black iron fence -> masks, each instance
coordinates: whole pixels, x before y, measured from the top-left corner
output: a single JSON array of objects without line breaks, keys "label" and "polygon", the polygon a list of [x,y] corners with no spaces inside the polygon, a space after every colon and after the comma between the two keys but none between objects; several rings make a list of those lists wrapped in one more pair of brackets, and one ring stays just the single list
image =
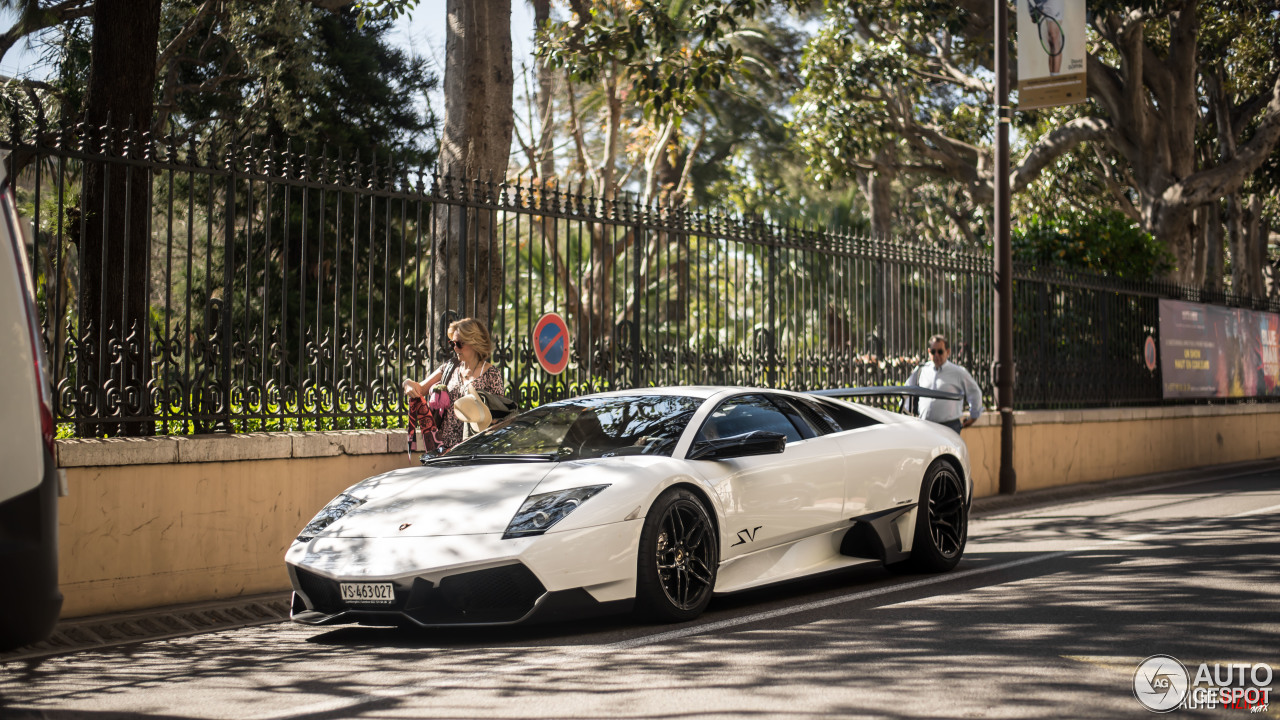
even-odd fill
[{"label": "black iron fence", "polygon": [[[488,316],[496,344],[493,360],[523,407],[583,392],[651,385],[736,384],[807,389],[901,383],[922,358],[927,337],[939,331],[951,339],[954,360],[970,368],[989,395],[993,298],[989,255],[938,250],[723,215],[672,210],[620,197],[601,198],[529,179],[510,182],[437,177],[380,156],[267,146],[208,148],[78,126],[54,128],[11,122],[6,148],[21,207],[33,223],[31,255],[57,398],[56,420],[75,435],[134,434],[399,426],[403,418],[402,378],[423,378],[448,357],[443,332],[452,318]],[[1021,408],[1160,403],[1160,377],[1141,362],[1144,338],[1158,333],[1157,298],[1205,299],[1184,287],[1125,284],[1082,274],[1042,273],[1019,267],[1015,288],[1018,401]],[[536,359],[530,331],[541,315],[554,310],[568,319],[571,362],[560,376],[543,371]],[[141,212],[111,212],[121,202]]]},{"label": "black iron fence", "polygon": [[1135,282],[1058,269],[1045,270],[1015,265],[1014,345],[1017,370],[1015,401],[1020,409],[1172,404],[1227,401],[1264,402],[1280,400],[1278,396],[1180,400],[1164,399],[1160,369],[1148,369],[1143,350],[1148,339],[1160,347],[1160,298],[1280,313],[1280,298],[1251,298],[1163,282]]}]

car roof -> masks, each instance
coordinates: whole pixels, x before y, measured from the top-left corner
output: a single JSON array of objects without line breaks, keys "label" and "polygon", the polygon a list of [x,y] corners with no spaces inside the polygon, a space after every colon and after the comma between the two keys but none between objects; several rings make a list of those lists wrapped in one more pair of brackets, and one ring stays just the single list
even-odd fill
[{"label": "car roof", "polygon": [[[755,393],[764,392],[802,398],[812,401],[830,401],[856,408],[883,423],[895,423],[907,421],[910,417],[841,398],[815,396],[807,393],[790,390],[749,386],[732,386],[688,385],[623,389],[580,396],[594,398],[623,397],[640,395],[651,396],[677,396],[692,397],[704,401],[723,398],[742,393]],[[576,398],[564,398],[570,400]]]},{"label": "car roof", "polygon": [[664,396],[680,396],[693,397],[705,400],[724,394],[732,394],[740,392],[774,392],[788,394],[794,394],[789,391],[776,389],[747,386],[731,386],[689,385],[680,386],[648,387],[625,389],[590,394],[582,397],[612,397],[641,395]]}]

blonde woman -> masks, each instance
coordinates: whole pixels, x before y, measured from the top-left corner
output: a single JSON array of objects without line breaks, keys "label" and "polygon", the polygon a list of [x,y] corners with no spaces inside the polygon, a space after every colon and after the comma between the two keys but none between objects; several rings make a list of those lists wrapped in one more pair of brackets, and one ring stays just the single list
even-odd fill
[{"label": "blonde woman", "polygon": [[[426,398],[437,384],[444,383],[453,402],[462,397],[470,386],[478,391],[506,395],[501,374],[489,361],[493,348],[491,336],[484,324],[473,318],[465,318],[448,325],[447,334],[455,355],[453,359],[435,369],[433,373],[420,383],[410,379],[405,380],[403,386],[406,396]],[[443,413],[439,436],[443,450],[448,450],[471,434],[467,425],[450,410]],[[451,364],[454,370],[449,373]]]}]

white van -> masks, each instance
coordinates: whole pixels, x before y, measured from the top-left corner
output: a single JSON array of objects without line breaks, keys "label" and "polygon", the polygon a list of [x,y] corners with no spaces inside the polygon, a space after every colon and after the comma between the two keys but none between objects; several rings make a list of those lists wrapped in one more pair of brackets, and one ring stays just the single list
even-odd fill
[{"label": "white van", "polygon": [[52,414],[51,393],[35,305],[32,279],[23,242],[23,225],[16,208],[14,194],[4,162],[0,161],[0,276],[0,567],[5,570],[4,612],[0,614],[0,652],[46,639],[57,621],[63,599],[57,584],[57,507],[59,479],[54,452],[55,427]]}]

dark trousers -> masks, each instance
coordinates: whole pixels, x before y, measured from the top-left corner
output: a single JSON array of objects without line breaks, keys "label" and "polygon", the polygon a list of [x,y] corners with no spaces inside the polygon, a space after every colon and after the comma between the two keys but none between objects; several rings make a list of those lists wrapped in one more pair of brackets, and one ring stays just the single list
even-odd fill
[{"label": "dark trousers", "polygon": [[955,431],[955,432],[960,433],[962,429],[962,421],[958,419],[950,421],[936,423],[948,427]]}]

